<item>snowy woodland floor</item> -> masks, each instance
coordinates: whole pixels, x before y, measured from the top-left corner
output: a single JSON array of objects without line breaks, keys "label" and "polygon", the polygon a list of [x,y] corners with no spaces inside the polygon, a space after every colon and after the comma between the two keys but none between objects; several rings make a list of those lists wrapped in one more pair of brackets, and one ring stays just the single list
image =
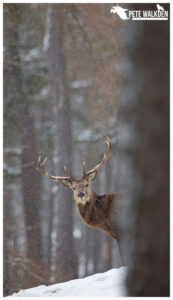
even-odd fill
[{"label": "snowy woodland floor", "polygon": [[122,267],[118,269],[112,269],[104,273],[95,274],[81,279],[72,280],[67,282],[56,284],[48,286],[43,285],[36,287],[24,290],[20,290],[19,292],[12,295],[14,297],[106,297],[110,296],[111,297],[126,296],[125,284],[124,284],[127,271],[127,267]]}]

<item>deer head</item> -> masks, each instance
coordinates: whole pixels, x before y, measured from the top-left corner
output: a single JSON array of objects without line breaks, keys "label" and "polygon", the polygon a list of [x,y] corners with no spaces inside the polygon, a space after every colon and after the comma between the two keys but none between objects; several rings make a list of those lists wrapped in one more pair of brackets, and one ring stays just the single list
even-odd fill
[{"label": "deer head", "polygon": [[92,169],[88,171],[86,171],[86,165],[84,161],[83,168],[83,174],[82,178],[78,179],[73,178],[70,172],[64,166],[64,169],[68,177],[63,177],[55,176],[51,175],[42,169],[42,166],[46,164],[47,158],[41,163],[41,158],[39,157],[38,161],[37,170],[46,176],[52,179],[57,180],[67,187],[71,188],[73,191],[75,200],[78,202],[84,203],[90,199],[93,192],[91,188],[91,184],[94,180],[100,167],[106,162],[110,154],[111,148],[111,142],[108,136],[106,142],[108,145],[108,150],[106,154],[104,154],[102,161],[98,164]]}]

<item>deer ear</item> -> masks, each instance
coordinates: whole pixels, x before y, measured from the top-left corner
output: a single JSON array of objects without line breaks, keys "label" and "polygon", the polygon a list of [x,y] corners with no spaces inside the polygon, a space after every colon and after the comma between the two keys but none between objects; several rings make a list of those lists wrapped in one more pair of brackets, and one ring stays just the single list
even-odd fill
[{"label": "deer ear", "polygon": [[89,174],[88,173],[88,178],[89,182],[92,182],[95,178],[97,174],[97,172],[95,171],[93,172]]},{"label": "deer ear", "polygon": [[59,181],[64,185],[67,187],[72,188],[72,183],[71,179],[60,179]]}]

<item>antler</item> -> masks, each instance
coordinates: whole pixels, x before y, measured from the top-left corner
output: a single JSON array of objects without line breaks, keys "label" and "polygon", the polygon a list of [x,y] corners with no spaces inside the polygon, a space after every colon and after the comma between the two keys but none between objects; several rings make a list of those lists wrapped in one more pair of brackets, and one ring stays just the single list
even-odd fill
[{"label": "antler", "polygon": [[111,142],[110,138],[108,136],[106,141],[105,141],[108,145],[108,150],[107,154],[104,154],[102,161],[92,169],[87,172],[86,171],[86,165],[84,161],[83,170],[83,175],[86,176],[94,172],[97,172],[100,167],[106,162],[110,154],[112,145]]},{"label": "antler", "polygon": [[36,168],[39,172],[52,179],[57,180],[67,180],[69,179],[74,180],[72,176],[68,170],[67,170],[65,166],[64,168],[65,172],[70,176],[68,177],[64,177],[54,176],[48,173],[41,168],[41,166],[45,165],[46,161],[47,161],[47,157],[45,158],[43,162],[41,162],[41,157],[39,156],[38,160],[38,164]]}]

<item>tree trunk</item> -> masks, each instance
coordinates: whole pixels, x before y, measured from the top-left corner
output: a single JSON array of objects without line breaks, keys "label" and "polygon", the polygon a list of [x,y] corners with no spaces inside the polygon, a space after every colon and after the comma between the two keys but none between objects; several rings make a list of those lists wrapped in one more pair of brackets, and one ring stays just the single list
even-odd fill
[{"label": "tree trunk", "polygon": [[[133,170],[130,176],[128,171],[124,178],[124,184],[129,186],[126,198],[127,205],[129,205],[128,214],[126,221],[127,231],[131,239],[130,247],[134,238],[133,252],[129,260],[130,267],[128,277],[128,288],[129,296],[153,296],[158,297],[169,296],[169,230],[169,140],[169,51],[169,21],[147,21],[141,23],[139,27],[140,33],[134,38],[138,39],[138,45],[131,41],[131,45],[137,45],[137,47],[132,46],[128,47],[129,59],[134,63],[134,73],[131,74],[131,79],[126,77],[127,83],[134,79],[134,94],[133,99],[129,99],[124,106],[124,120],[127,131],[131,129],[126,136],[132,137],[132,141],[126,140],[126,148],[127,162]],[[139,5],[134,5],[133,9],[156,10],[155,5],[147,4]],[[138,29],[130,30],[136,26],[129,23],[127,31],[128,36],[133,35]],[[163,7],[168,9],[168,4]],[[130,220],[130,214],[134,216]],[[126,241],[126,248],[129,246]]]},{"label": "tree trunk", "polygon": [[21,24],[20,13],[20,6],[12,5],[8,8],[12,23],[10,30],[9,57],[11,64],[9,67],[10,77],[10,81],[9,83],[15,106],[14,114],[16,115],[16,120],[20,126],[20,133],[22,152],[22,171],[21,180],[24,205],[24,214],[26,229],[27,247],[27,251],[26,255],[28,259],[40,268],[41,258],[42,258],[41,237],[41,228],[39,212],[40,208],[39,189],[39,176],[35,168],[37,159],[37,155],[35,137],[35,130],[33,124],[33,119],[30,112],[30,102],[24,91],[25,78],[23,77],[19,52],[20,54],[20,46],[21,42],[19,33]]},{"label": "tree trunk", "polygon": [[22,124],[22,129],[21,131],[23,148],[22,155],[22,183],[24,203],[24,210],[26,226],[27,242],[27,257],[32,261],[41,263],[42,259],[42,243],[41,239],[40,206],[41,205],[40,201],[39,192],[40,180],[39,175],[36,171],[35,167],[36,163],[38,157],[36,149],[35,136],[33,124],[33,120],[31,116],[27,107],[23,108],[23,110],[21,106],[20,112]]},{"label": "tree trunk", "polygon": [[[48,55],[52,96],[52,107],[55,130],[54,135],[54,163],[56,163],[55,172],[62,177],[64,163],[70,170],[72,165],[72,140],[71,135],[70,112],[70,102],[68,92],[65,61],[64,50],[64,29],[63,20],[65,17],[64,6],[55,5],[51,4],[51,18],[50,41]],[[57,224],[57,255],[56,276],[58,282],[65,281],[75,278],[77,275],[77,266],[74,248],[73,233],[73,197],[70,190],[59,184],[55,200],[58,201]]]}]

